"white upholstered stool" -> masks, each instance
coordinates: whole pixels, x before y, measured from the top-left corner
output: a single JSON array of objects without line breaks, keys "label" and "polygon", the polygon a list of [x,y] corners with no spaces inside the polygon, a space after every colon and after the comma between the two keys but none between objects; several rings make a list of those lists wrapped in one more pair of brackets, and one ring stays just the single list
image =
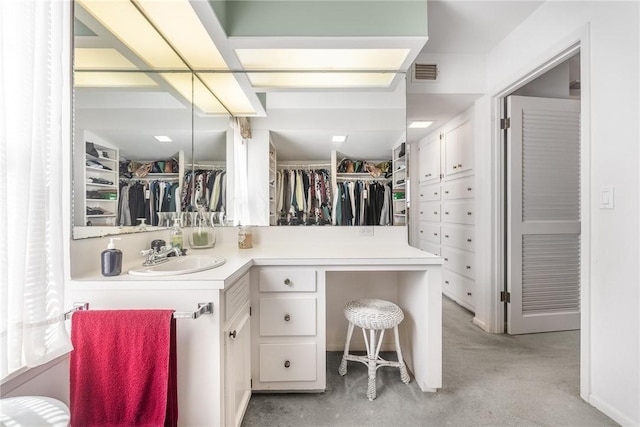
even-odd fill
[{"label": "white upholstered stool", "polygon": [[21,397],[6,398],[0,399],[0,425],[5,426],[38,427],[65,427],[69,425],[70,419],[70,412],[67,406],[62,402],[53,398],[38,396],[19,396]]},{"label": "white upholstered stool", "polygon": [[[344,310],[345,316],[349,322],[347,335],[343,357],[339,369],[339,374],[343,376],[347,374],[347,361],[358,361],[368,366],[368,383],[367,396],[370,401],[376,399],[376,370],[382,366],[400,367],[400,378],[403,383],[409,383],[410,379],[403,359],[399,339],[398,326],[404,318],[403,311],[394,303],[378,299],[362,299],[347,303]],[[379,353],[385,330],[393,328],[398,362],[387,361],[379,357]],[[362,328],[367,354],[366,356],[349,355],[349,347],[355,325]],[[367,329],[370,333],[367,338]]]}]

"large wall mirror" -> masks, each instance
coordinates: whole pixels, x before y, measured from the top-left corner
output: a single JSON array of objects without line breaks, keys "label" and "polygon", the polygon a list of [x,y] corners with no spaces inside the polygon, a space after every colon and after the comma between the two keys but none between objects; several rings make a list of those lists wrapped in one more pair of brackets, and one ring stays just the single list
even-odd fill
[{"label": "large wall mirror", "polygon": [[[295,208],[278,206],[279,184],[285,170],[311,171],[326,170],[329,185],[339,181],[349,162],[361,173],[360,179],[366,182],[368,171],[363,168],[365,162],[378,166],[394,157],[392,151],[404,142],[406,122],[406,83],[404,73],[364,69],[351,72],[306,71],[296,76],[290,72],[254,72],[198,69],[185,65],[154,69],[119,38],[86,5],[89,1],[75,2],[74,40],[73,238],[81,238],[142,231],[169,226],[179,212],[200,207],[216,213],[216,225],[234,225],[244,215],[243,225],[330,225],[321,203],[314,207],[315,213],[303,216],[295,214]],[[249,117],[251,136],[243,153],[235,148],[232,124],[237,117]],[[304,82],[313,75],[319,76],[325,81],[350,79],[363,82],[362,87],[341,88],[330,83],[311,87]],[[245,92],[248,100],[233,111],[220,101],[223,88],[232,93]],[[299,87],[280,89],[273,81],[292,78],[301,80]],[[365,83],[373,76],[381,76],[388,81],[381,88]],[[247,212],[238,212],[238,199],[243,197]],[[237,171],[244,168],[245,179],[238,179]],[[387,181],[395,179],[387,172]]]}]

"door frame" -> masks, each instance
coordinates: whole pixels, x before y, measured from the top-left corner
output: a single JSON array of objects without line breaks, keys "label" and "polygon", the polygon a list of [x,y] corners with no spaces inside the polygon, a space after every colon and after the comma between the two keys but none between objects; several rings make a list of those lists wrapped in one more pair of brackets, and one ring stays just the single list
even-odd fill
[{"label": "door frame", "polygon": [[590,55],[589,24],[586,24],[567,39],[550,49],[545,58],[533,59],[531,67],[496,91],[490,92],[491,126],[491,184],[492,188],[491,207],[492,236],[491,253],[491,261],[492,277],[485,300],[488,309],[487,328],[490,332],[504,333],[506,316],[504,304],[500,302],[500,292],[506,289],[506,182],[504,133],[500,128],[500,118],[504,117],[504,99],[513,92],[579,52],[581,56],[580,61],[581,99],[580,148],[580,184],[581,234],[580,305],[581,309],[580,330],[580,396],[588,402],[590,394],[591,339],[591,310],[590,275],[591,253],[591,152],[590,117],[591,111],[590,76]]}]

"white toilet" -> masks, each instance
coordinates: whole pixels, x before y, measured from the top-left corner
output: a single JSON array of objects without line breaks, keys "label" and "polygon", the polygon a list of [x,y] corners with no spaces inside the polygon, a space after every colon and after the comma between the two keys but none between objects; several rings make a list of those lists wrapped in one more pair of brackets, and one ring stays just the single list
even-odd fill
[{"label": "white toilet", "polygon": [[70,412],[68,407],[62,402],[53,398],[38,396],[21,396],[16,397],[0,399],[0,426],[43,427],[47,426],[64,427],[69,426],[70,418]]}]

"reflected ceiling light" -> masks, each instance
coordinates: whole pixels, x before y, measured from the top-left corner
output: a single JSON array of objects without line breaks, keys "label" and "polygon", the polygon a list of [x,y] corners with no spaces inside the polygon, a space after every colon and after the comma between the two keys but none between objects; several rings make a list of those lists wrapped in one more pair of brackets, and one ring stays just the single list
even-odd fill
[{"label": "reflected ceiling light", "polygon": [[164,136],[160,135],[162,136],[154,136],[155,139],[159,142],[172,142],[171,138],[167,137],[169,136]]},{"label": "reflected ceiling light", "polygon": [[143,73],[115,72],[92,72],[74,71],[74,87],[154,87],[159,85],[147,75]]},{"label": "reflected ceiling light", "polygon": [[207,114],[221,114],[228,115],[228,111],[224,107],[209,90],[201,84],[194,84],[192,90],[192,77],[191,73],[159,73],[162,77],[186,99],[191,102],[203,112]]},{"label": "reflected ceiling light", "polygon": [[136,2],[169,42],[180,54],[193,69],[212,69],[229,70],[227,65],[202,23],[187,0],[160,1],[156,0],[137,0]]},{"label": "reflected ceiling light", "polygon": [[336,135],[332,136],[332,142],[337,143],[342,143],[346,141],[347,137],[347,135]]},{"label": "reflected ceiling light", "polygon": [[77,0],[86,10],[123,43],[153,68],[174,69],[187,69],[186,65],[149,22],[136,8],[129,0]]},{"label": "reflected ceiling light", "polygon": [[427,128],[434,123],[432,122],[434,121],[412,121],[409,125],[408,127],[414,129],[423,129]]},{"label": "reflected ceiling light", "polygon": [[373,87],[378,88],[385,88],[390,86],[397,73],[390,72],[386,73],[348,73],[340,72],[336,73],[326,72],[314,72],[294,73],[248,73],[248,77],[253,87],[258,88],[369,88]]},{"label": "reflected ceiling light", "polygon": [[386,49],[234,49],[245,70],[355,70],[397,70],[401,68],[411,49],[395,49],[390,48]]},{"label": "reflected ceiling light", "polygon": [[111,69],[116,69],[120,70],[127,69],[137,69],[136,66],[115,49],[111,48],[74,48],[74,65],[75,69],[102,69],[106,70]]},{"label": "reflected ceiling light", "polygon": [[212,88],[219,101],[223,104],[235,115],[247,116],[248,115],[255,115],[256,111],[236,79],[234,74],[230,73],[197,73],[198,77],[210,88]]}]

